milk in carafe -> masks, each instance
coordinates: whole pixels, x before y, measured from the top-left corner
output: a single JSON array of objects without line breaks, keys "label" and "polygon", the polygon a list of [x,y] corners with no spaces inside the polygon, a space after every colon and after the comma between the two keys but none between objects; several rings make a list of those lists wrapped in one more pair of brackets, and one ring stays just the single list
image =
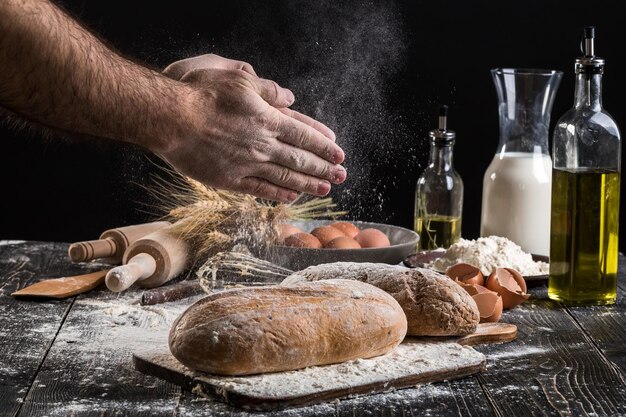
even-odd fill
[{"label": "milk in carafe", "polygon": [[540,153],[506,152],[496,154],[485,173],[483,180],[483,204],[481,214],[481,236],[499,235],[507,237],[519,245],[527,252],[545,255],[549,254],[550,232],[551,184],[552,161],[550,156]]},{"label": "milk in carafe", "polygon": [[549,153],[548,140],[550,114],[554,98],[562,76],[562,71],[535,69],[498,68],[490,71],[497,91],[500,135],[498,148],[493,159],[484,174],[482,202],[480,235],[484,237],[494,235],[508,238],[529,253],[548,256],[550,249],[550,218],[552,161]]}]

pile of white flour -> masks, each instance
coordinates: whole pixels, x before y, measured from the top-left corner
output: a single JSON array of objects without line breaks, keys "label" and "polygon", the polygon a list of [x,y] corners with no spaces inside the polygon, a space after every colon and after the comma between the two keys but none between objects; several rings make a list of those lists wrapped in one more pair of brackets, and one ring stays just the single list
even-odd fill
[{"label": "pile of white flour", "polygon": [[524,276],[544,275],[549,273],[549,263],[533,261],[531,254],[523,251],[520,246],[505,237],[495,236],[488,236],[473,240],[461,239],[446,250],[442,257],[430,262],[427,266],[442,273],[449,267],[458,263],[468,263],[480,269],[485,278],[498,267],[506,267],[515,269]]}]

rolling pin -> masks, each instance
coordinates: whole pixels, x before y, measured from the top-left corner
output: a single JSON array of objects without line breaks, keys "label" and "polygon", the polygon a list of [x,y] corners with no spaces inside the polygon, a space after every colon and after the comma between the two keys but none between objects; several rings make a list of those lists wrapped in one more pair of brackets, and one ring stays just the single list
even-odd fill
[{"label": "rolling pin", "polygon": [[135,283],[144,288],[151,288],[159,286],[177,276],[186,269],[189,259],[189,245],[173,231],[171,225],[153,232],[137,240],[130,245],[123,256],[123,264],[112,269],[106,274],[105,284],[111,291],[118,292],[125,290]]},{"label": "rolling pin", "polygon": [[131,244],[138,239],[150,233],[170,225],[168,221],[157,221],[148,223],[121,227],[104,231],[97,240],[78,242],[71,244],[68,250],[68,254],[72,262],[84,262],[99,259],[104,262],[114,264],[118,264],[122,263],[124,253]]}]

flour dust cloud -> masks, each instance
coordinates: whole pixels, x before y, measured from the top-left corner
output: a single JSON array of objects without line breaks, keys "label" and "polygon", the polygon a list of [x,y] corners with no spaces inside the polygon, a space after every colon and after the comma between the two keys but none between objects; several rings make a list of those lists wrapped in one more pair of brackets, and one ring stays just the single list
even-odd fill
[{"label": "flour dust cloud", "polygon": [[352,2],[349,7],[339,2],[324,1],[306,3],[297,1],[289,3],[293,21],[302,22],[292,29],[299,34],[292,37],[297,60],[301,61],[301,72],[288,82],[308,114],[325,123],[335,131],[338,143],[346,153],[345,167],[349,177],[343,185],[333,187],[331,195],[341,208],[350,211],[350,218],[384,222],[394,208],[385,206],[385,195],[392,193],[403,171],[401,164],[406,162],[414,136],[405,128],[392,94],[394,76],[403,63],[406,44],[402,30],[402,20],[394,2],[382,1]]}]

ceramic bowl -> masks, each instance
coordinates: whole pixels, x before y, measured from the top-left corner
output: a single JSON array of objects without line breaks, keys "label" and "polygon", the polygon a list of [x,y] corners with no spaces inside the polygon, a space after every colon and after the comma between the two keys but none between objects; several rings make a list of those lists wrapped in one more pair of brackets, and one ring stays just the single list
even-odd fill
[{"label": "ceramic bowl", "polygon": [[[312,265],[335,262],[366,262],[396,264],[402,265],[403,260],[416,251],[419,235],[412,230],[397,226],[370,222],[348,220],[361,229],[370,228],[377,228],[386,234],[390,241],[390,247],[374,248],[346,249],[324,249],[301,248],[278,245],[272,247],[263,258],[276,264],[295,271],[300,270]],[[334,220],[312,220],[308,221],[290,221],[290,223],[306,232],[311,232],[315,227],[332,224]]]}]

